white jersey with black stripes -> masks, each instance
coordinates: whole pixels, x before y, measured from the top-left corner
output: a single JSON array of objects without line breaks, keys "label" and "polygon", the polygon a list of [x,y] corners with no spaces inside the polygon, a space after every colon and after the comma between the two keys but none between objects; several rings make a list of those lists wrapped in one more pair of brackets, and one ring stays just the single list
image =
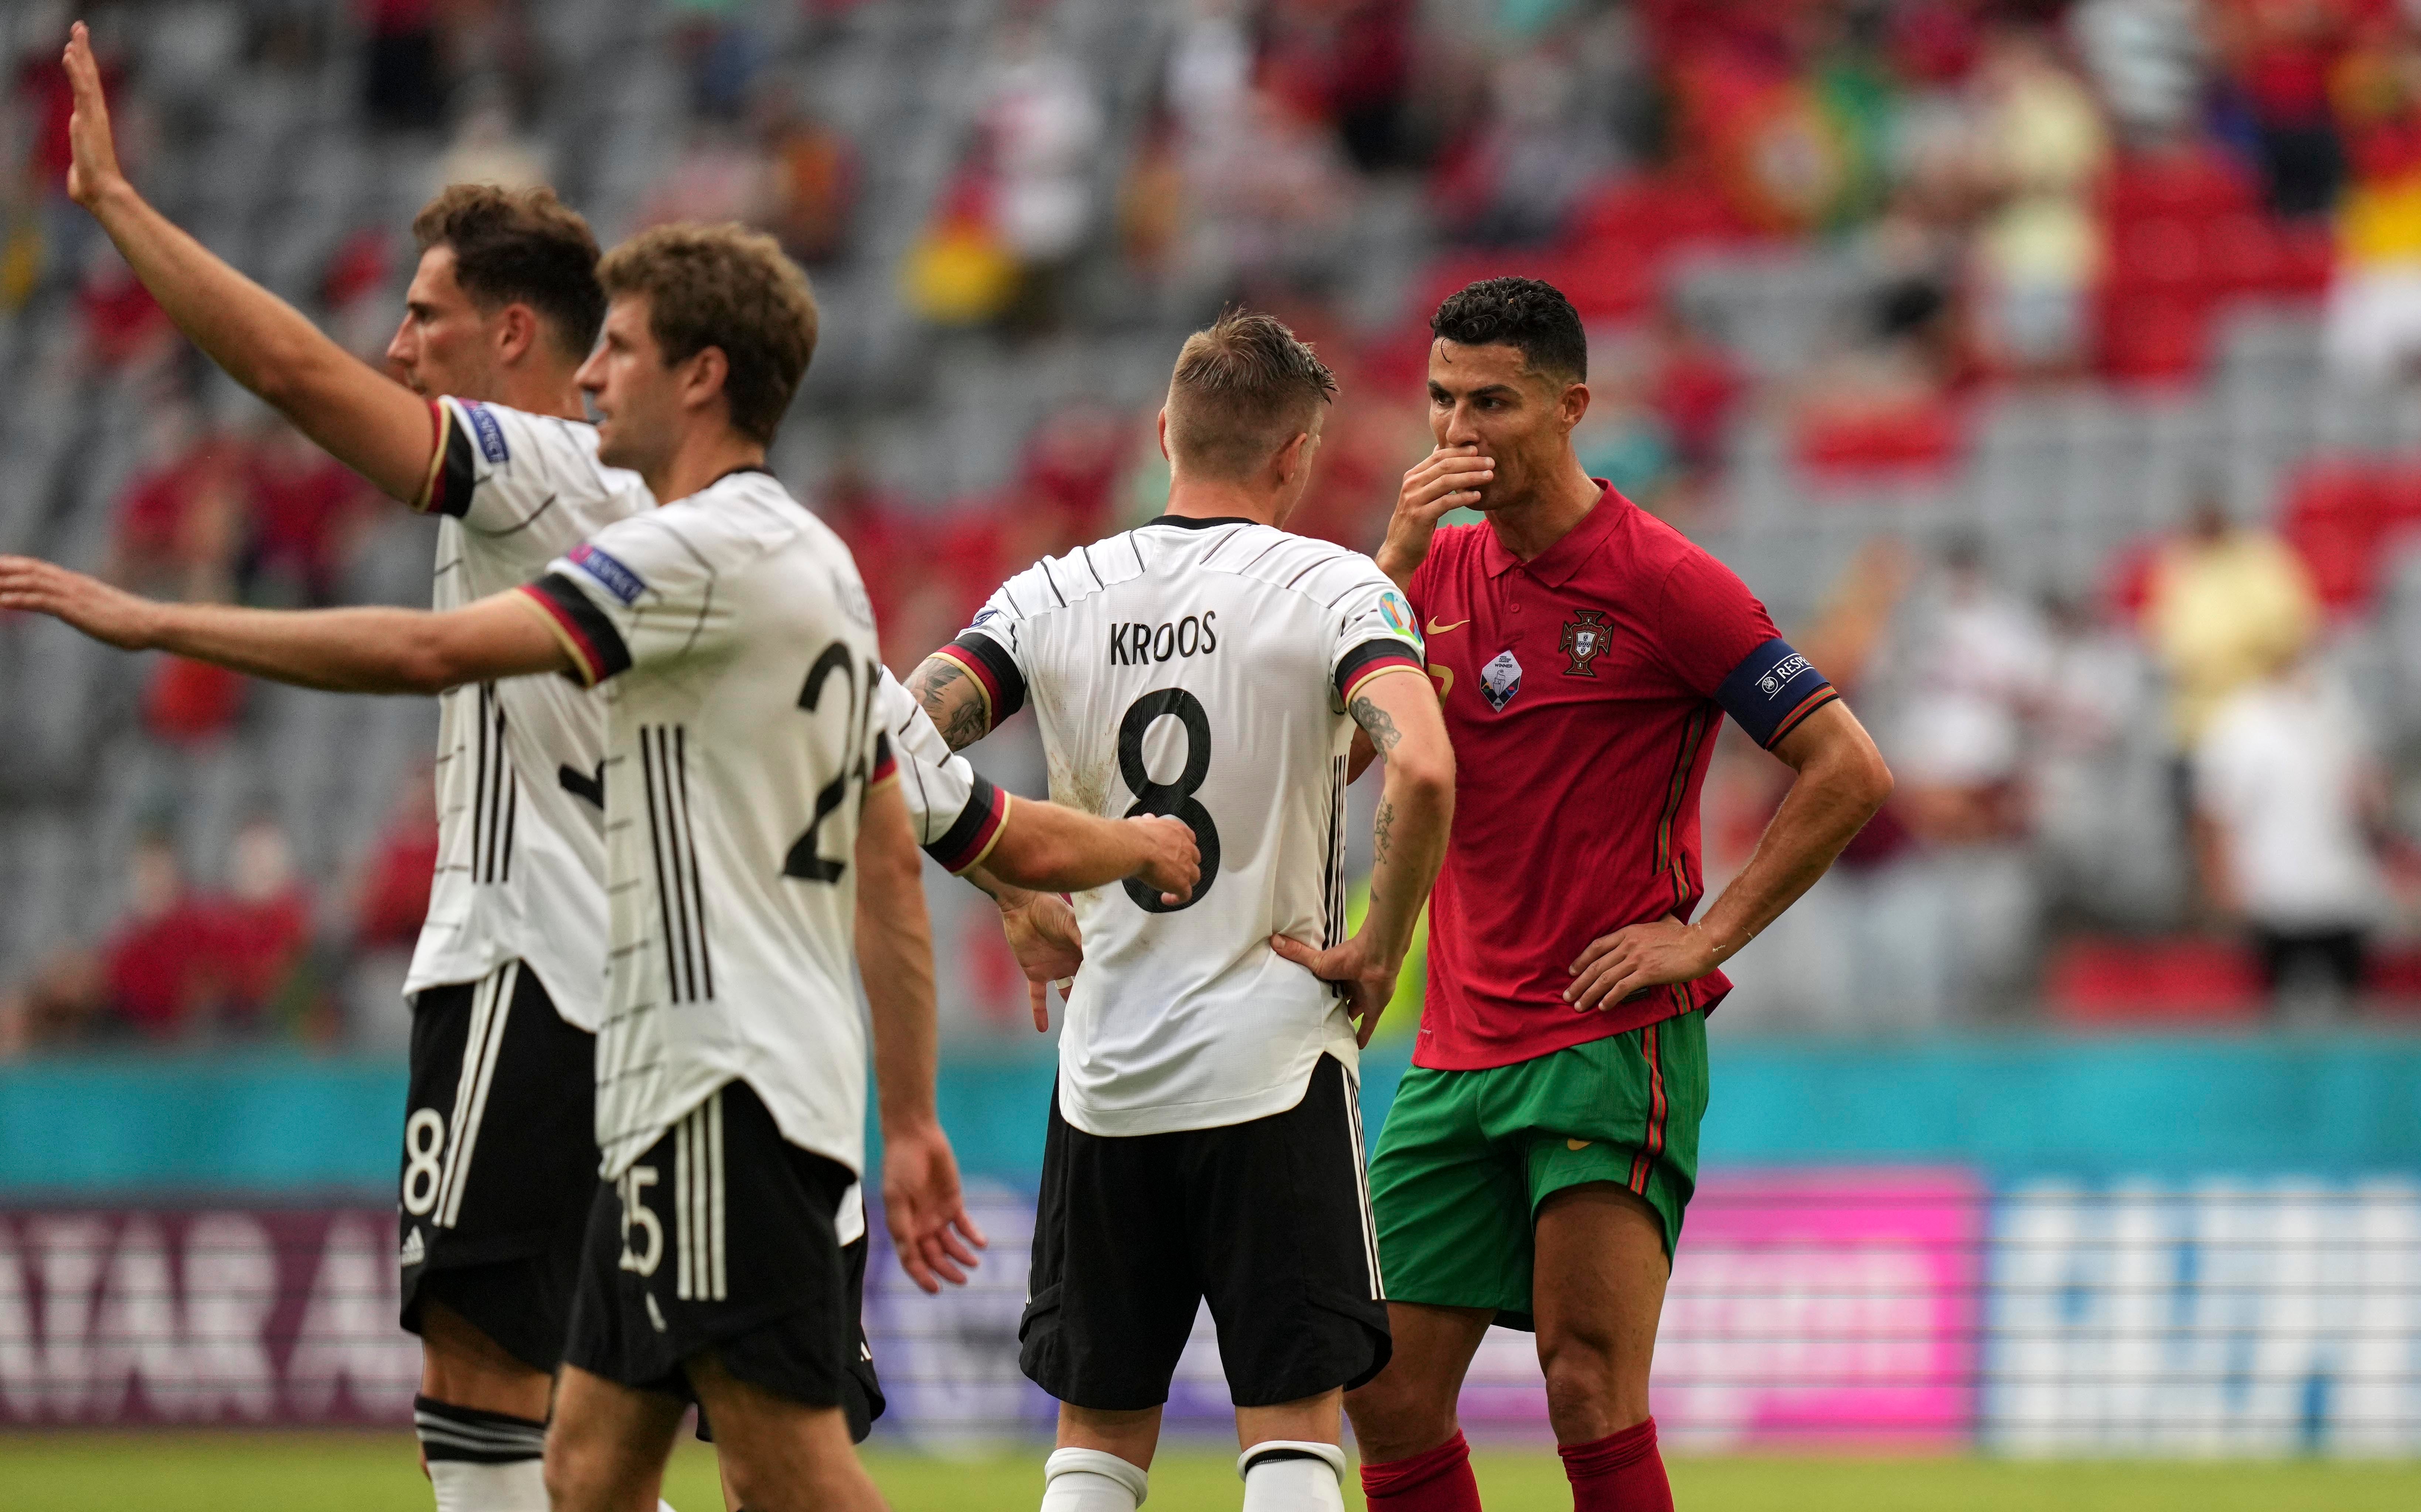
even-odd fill
[{"label": "white jersey with black stripes", "polygon": [[971,763],[952,751],[917,700],[885,668],[878,686],[876,717],[887,730],[890,750],[897,762],[903,794],[919,846],[953,875],[961,875],[990,855],[1007,821],[1013,799],[972,769]]},{"label": "white jersey with black stripes", "polygon": [[[480,980],[516,958],[534,970],[565,1021],[593,1033],[601,1019],[605,923],[602,774],[604,715],[600,699],[550,676],[461,686],[442,694],[436,775],[440,847],[430,902],[404,990]],[[599,463],[593,426],[449,397],[431,402],[438,444],[417,508],[441,516],[432,604],[442,612],[524,585],[572,545],[652,504],[637,475]]]},{"label": "white jersey with black stripes", "polygon": [[1359,682],[1386,669],[1423,665],[1409,606],[1368,557],[1250,521],[1168,517],[1041,563],[1007,582],[945,652],[984,688],[993,725],[1030,697],[1038,714],[1054,802],[1095,815],[1168,814],[1195,831],[1202,872],[1190,902],[1169,910],[1154,891],[1130,881],[1076,896],[1086,952],[1059,1042],[1058,1106],[1068,1122],[1089,1134],[1137,1135],[1243,1123],[1294,1107],[1322,1052],[1356,1065],[1355,1030],[1331,990],[1269,948],[1273,933],[1331,944],[1344,937],[1345,771],[1353,725],[1347,709]]},{"label": "white jersey with black stripes", "polygon": [[613,524],[558,559],[527,591],[570,651],[581,684],[602,687],[606,704],[607,1004],[597,1050],[597,1128],[604,1177],[615,1178],[672,1125],[728,1081],[746,1081],[791,1144],[862,1169],[867,1047],[854,984],[855,845],[866,791],[895,777],[875,700],[881,674],[872,614],[851,556],[837,538],[761,469],[742,469],[683,499]]}]

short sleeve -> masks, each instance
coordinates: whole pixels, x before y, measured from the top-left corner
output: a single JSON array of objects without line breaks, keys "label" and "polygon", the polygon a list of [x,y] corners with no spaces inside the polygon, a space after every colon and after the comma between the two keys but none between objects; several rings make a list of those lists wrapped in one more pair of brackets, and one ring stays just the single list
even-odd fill
[{"label": "short sleeve", "polygon": [[885,670],[879,678],[874,710],[921,849],[956,876],[981,862],[991,851],[1007,818],[1012,800],[951,750],[915,698]]},{"label": "short sleeve", "polygon": [[1372,565],[1365,581],[1357,583],[1333,611],[1334,631],[1329,649],[1332,679],[1339,698],[1349,705],[1358,689],[1371,678],[1392,669],[1424,670],[1425,653],[1410,601]]},{"label": "short sleeve", "polygon": [[718,571],[690,539],[669,509],[617,522],[551,563],[543,575],[522,589],[543,614],[576,663],[570,676],[584,686],[594,686],[634,667],[645,669],[720,647],[733,632],[735,616],[727,594],[717,598]]},{"label": "short sleeve", "polygon": [[429,474],[413,507],[423,512],[453,516],[473,530],[498,535],[520,529],[554,505],[562,489],[554,460],[559,453],[542,443],[539,428],[555,425],[554,421],[508,408],[446,396],[430,401],[435,442]]},{"label": "short sleeve", "polygon": [[978,686],[987,703],[987,728],[994,728],[1023,708],[1028,679],[1026,619],[1046,604],[1056,605],[1060,596],[1039,562],[998,588],[962,632],[934,654],[958,664]]},{"label": "short sleeve", "polygon": [[1781,637],[1768,612],[1735,573],[1705,553],[1692,553],[1668,572],[1655,621],[1664,661],[1692,691],[1712,698],[1760,745],[1770,748],[1838,694],[1820,672]]}]

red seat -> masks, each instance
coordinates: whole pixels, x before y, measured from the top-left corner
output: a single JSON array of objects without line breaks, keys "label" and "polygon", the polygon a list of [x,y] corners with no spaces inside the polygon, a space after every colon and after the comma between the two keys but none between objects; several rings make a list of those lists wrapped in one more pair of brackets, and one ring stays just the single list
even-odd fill
[{"label": "red seat", "polygon": [[1889,473],[1938,473],[1951,467],[1963,453],[1964,430],[1956,408],[1944,400],[1903,409],[1855,415],[1818,415],[1802,424],[1796,440],[1800,463],[1824,480],[1842,481],[1848,476]]},{"label": "red seat", "polygon": [[2054,949],[2044,972],[2046,993],[2054,1019],[2067,1023],[2112,1026],[2161,1022],[2189,1025],[2247,1021],[2257,1013],[2263,993],[2256,965],[2241,948],[2230,943],[2194,938],[2137,940],[2075,939]]},{"label": "red seat", "polygon": [[2201,236],[2195,223],[2171,216],[2120,225],[2113,237],[2113,255],[2107,286],[2115,296],[2149,295],[2187,299],[2205,298],[2210,291]]},{"label": "red seat", "polygon": [[2104,298],[2101,313],[2101,351],[2102,370],[2111,378],[2140,382],[2175,382],[2191,381],[2199,376],[2204,363],[2208,321],[2204,308],[2194,300],[2174,297]]},{"label": "red seat", "polygon": [[2199,221],[2254,210],[2257,201],[2252,176],[2242,164],[2221,148],[2203,147],[2132,155],[2123,159],[2103,181],[2102,198],[2106,212],[2116,223],[2165,215]]},{"label": "red seat", "polygon": [[2282,282],[2288,257],[2273,222],[2257,214],[2240,213],[2210,223],[2203,230],[2201,244],[2202,273],[2214,294],[2267,293],[2277,288]]}]

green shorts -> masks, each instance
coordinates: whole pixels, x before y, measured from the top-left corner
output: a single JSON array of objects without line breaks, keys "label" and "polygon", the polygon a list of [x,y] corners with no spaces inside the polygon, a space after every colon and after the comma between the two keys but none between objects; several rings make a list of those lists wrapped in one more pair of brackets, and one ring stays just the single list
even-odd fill
[{"label": "green shorts", "polygon": [[1551,1193],[1585,1183],[1614,1182],[1644,1198],[1661,1217],[1669,1258],[1695,1185],[1699,1127],[1710,1095],[1704,1013],[1692,1013],[1508,1066],[1475,1070],[1408,1069],[1388,1114],[1368,1174],[1385,1288],[1390,1301],[1497,1310],[1500,1325],[1529,1330],[1532,1323],[1533,1231],[1537,1211]]}]

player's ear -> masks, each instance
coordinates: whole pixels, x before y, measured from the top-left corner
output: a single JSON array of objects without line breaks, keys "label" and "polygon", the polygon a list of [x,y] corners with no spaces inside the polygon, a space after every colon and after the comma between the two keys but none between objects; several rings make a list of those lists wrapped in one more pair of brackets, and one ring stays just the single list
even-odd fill
[{"label": "player's ear", "polygon": [[1585,414],[1591,401],[1591,395],[1585,382],[1570,383],[1564,387],[1559,401],[1559,422],[1566,433],[1577,427]]},{"label": "player's ear", "polygon": [[494,326],[495,356],[500,366],[509,366],[518,363],[530,353],[543,335],[537,315],[526,304],[513,303],[506,305],[499,315]]},{"label": "player's ear", "polygon": [[1290,486],[1301,479],[1308,470],[1316,440],[1308,431],[1295,433],[1275,454],[1274,466],[1276,480],[1281,487]]},{"label": "player's ear", "polygon": [[728,356],[720,347],[710,345],[702,349],[682,366],[688,370],[680,378],[684,403],[702,408],[726,397],[726,390],[729,373]]},{"label": "player's ear", "polygon": [[1168,438],[1168,416],[1165,404],[1159,411],[1156,421],[1156,429],[1159,447],[1163,458],[1173,465],[1173,455],[1170,449]]}]

